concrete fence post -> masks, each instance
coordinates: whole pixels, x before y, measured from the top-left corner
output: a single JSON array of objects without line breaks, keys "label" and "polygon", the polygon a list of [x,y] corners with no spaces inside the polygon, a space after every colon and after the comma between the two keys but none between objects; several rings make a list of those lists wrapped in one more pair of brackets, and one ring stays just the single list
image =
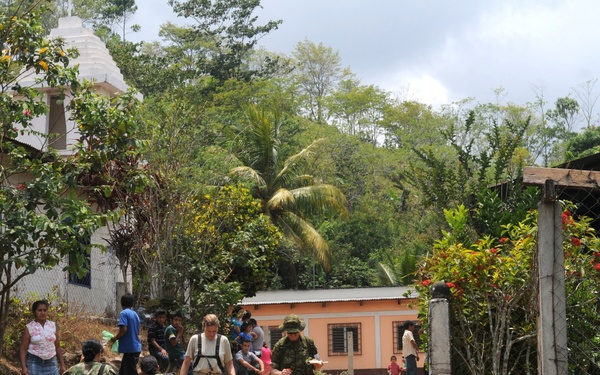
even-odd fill
[{"label": "concrete fence post", "polygon": [[568,375],[568,357],[565,279],[562,220],[561,216],[562,208],[560,203],[544,195],[545,200],[538,205],[538,245],[539,291],[538,343],[538,374],[543,375]]},{"label": "concrete fence post", "polygon": [[431,288],[432,298],[429,304],[429,375],[451,375],[451,357],[450,353],[451,349],[450,332],[450,307],[449,302],[450,290],[444,281],[440,282],[435,282]]},{"label": "concrete fence post", "polygon": [[353,333],[350,329],[347,333],[347,339],[348,367],[348,375],[354,375],[354,356],[353,341],[354,343]]}]

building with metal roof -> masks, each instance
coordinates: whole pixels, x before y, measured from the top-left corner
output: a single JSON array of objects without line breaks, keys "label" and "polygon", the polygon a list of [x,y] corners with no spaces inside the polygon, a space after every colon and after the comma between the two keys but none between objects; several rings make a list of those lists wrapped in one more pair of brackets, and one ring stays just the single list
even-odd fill
[{"label": "building with metal roof", "polygon": [[[386,375],[390,357],[395,354],[400,360],[402,349],[403,323],[408,320],[418,321],[418,295],[411,286],[393,287],[303,290],[260,291],[253,297],[244,298],[241,303],[242,307],[251,313],[265,332],[265,339],[271,348],[283,335],[281,324],[285,316],[293,313],[298,315],[305,323],[306,327],[303,334],[313,339],[318,348],[321,359],[328,362],[322,370],[330,374],[335,374],[352,369],[356,375]],[[419,338],[418,329],[414,337]],[[347,335],[352,331],[352,339]]]}]

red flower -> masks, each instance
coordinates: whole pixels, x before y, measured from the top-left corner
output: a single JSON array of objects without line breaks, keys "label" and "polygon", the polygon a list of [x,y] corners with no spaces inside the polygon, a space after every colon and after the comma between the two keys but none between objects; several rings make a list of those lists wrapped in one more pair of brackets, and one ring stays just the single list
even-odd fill
[{"label": "red flower", "polygon": [[490,249],[490,251],[493,255],[494,254],[498,253],[498,249],[497,248],[494,248]]},{"label": "red flower", "polygon": [[20,184],[16,185],[16,187],[17,189],[22,191],[25,190],[25,185],[23,184]]},{"label": "red flower", "polygon": [[564,211],[561,216],[562,219],[563,229],[565,224],[573,224],[574,222],[572,218],[571,217],[571,212],[567,210],[568,211]]},{"label": "red flower", "polygon": [[573,237],[571,240],[572,244],[576,246],[580,246],[581,244],[581,242],[579,238]]},{"label": "red flower", "polygon": [[598,271],[600,271],[600,263],[599,263],[595,265],[595,269]]},{"label": "red flower", "polygon": [[504,237],[503,237],[498,240],[500,241],[498,242],[503,243],[508,241],[508,238]]},{"label": "red flower", "polygon": [[454,283],[450,282],[447,282],[446,285],[450,288],[454,288],[456,287]]},{"label": "red flower", "polygon": [[429,279],[427,279],[421,282],[421,284],[422,286],[427,287],[431,282],[431,280]]},{"label": "red flower", "polygon": [[31,112],[28,110],[26,110],[22,113],[26,116],[29,117],[31,116]]}]

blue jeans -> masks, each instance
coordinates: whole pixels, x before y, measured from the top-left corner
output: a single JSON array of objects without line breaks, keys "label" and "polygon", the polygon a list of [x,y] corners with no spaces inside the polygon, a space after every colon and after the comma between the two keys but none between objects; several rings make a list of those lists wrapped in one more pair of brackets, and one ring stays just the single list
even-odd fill
[{"label": "blue jeans", "polygon": [[59,375],[59,370],[58,368],[56,356],[46,360],[40,358],[27,352],[26,361],[26,365],[29,375]]},{"label": "blue jeans", "polygon": [[412,355],[408,355],[410,356],[405,357],[406,363],[406,375],[417,375],[417,365],[416,356]]}]

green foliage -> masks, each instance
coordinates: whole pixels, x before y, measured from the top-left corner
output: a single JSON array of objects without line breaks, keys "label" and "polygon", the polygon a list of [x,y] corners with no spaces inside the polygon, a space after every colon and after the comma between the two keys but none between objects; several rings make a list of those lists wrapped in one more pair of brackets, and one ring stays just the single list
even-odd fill
[{"label": "green foliage", "polygon": [[197,66],[200,72],[211,76],[221,83],[231,78],[235,78],[248,81],[257,75],[264,74],[247,68],[246,63],[252,50],[260,38],[278,27],[281,21],[270,21],[263,25],[255,25],[258,18],[254,13],[256,8],[260,8],[260,0],[217,0],[213,1],[191,0],[169,0],[169,4],[173,6],[175,13],[186,18],[193,18],[197,23],[194,27],[197,40],[205,40],[210,42],[212,51],[199,58]]},{"label": "green foliage", "polygon": [[137,10],[137,6],[135,4],[135,0],[106,0],[106,7],[102,10],[102,18],[115,19],[122,18],[128,13],[132,14]]},{"label": "green foliage", "polygon": [[[537,244],[537,210],[531,210],[521,222],[504,225],[503,238],[487,236],[471,242],[461,236],[465,227],[467,212],[463,207],[447,214],[453,232],[446,232],[444,238],[437,243],[432,254],[424,260],[418,272],[419,283],[417,287],[421,297],[421,314],[427,317],[427,305],[431,297],[430,286],[434,281],[445,281],[451,290],[451,310],[455,320],[452,324],[461,328],[453,330],[452,342],[455,353],[455,368],[468,368],[471,374],[508,374],[535,371],[536,357],[536,310],[530,302],[535,298],[537,277],[534,256]],[[583,217],[576,219],[570,213],[573,207],[566,203],[562,216],[565,257],[568,335],[571,369],[577,373],[585,371],[590,360],[582,357],[594,350],[598,337],[597,328],[591,328],[598,324],[598,306],[599,298],[596,292],[600,282],[598,253],[584,250],[598,248],[600,241],[590,226],[591,219]]]},{"label": "green foliage", "polygon": [[558,98],[555,103],[555,109],[547,111],[547,117],[555,124],[553,131],[557,134],[552,134],[559,139],[564,139],[565,136],[572,132],[575,125],[577,124],[579,115],[579,103],[574,99],[568,96]]},{"label": "green foliage", "polygon": [[82,166],[79,182],[84,185],[85,190],[101,212],[115,212],[113,225],[109,227],[109,236],[108,241],[115,249],[124,280],[127,280],[127,270],[133,251],[141,247],[141,240],[144,236],[146,220],[136,215],[136,208],[145,204],[142,193],[151,182],[150,175],[140,168],[141,156],[141,146],[145,143],[137,137],[139,128],[137,113],[139,105],[134,90],[112,98],[95,93],[92,86],[89,82],[80,89],[71,101],[72,118],[79,124],[79,138],[76,147],[78,158]]},{"label": "green foliage", "polygon": [[89,254],[92,246],[89,241],[93,232],[106,220],[102,215],[94,213],[90,204],[77,195],[78,179],[82,167],[77,158],[62,158],[52,149],[36,150],[15,140],[18,134],[34,134],[41,138],[46,136],[32,130],[32,119],[48,112],[48,108],[43,96],[46,92],[19,85],[18,80],[28,74],[37,73],[36,82],[51,87],[78,89],[80,84],[76,81],[76,70],[65,67],[76,54],[72,51],[65,51],[62,41],[50,41],[43,38],[43,29],[36,11],[21,15],[6,14],[4,8],[0,14],[0,32],[3,43],[2,56],[0,60],[0,108],[1,114],[0,143],[0,215],[2,219],[2,227],[0,231],[0,281],[1,306],[0,314],[0,351],[3,345],[2,340],[8,312],[10,291],[18,281],[40,269],[52,268],[67,256],[74,261],[65,269],[81,273],[86,271],[73,265],[82,264],[85,253]]},{"label": "green foliage", "polygon": [[521,179],[514,180],[509,180],[494,189],[483,189],[476,193],[476,208],[473,210],[471,223],[475,232],[480,235],[487,234],[496,237],[502,237],[502,226],[507,223],[522,221],[526,218],[528,211],[535,208],[540,198],[540,193],[538,188],[534,187],[523,188]]},{"label": "green foliage", "polygon": [[425,260],[418,274],[421,281],[417,288],[421,296],[422,306],[421,313],[426,314],[426,304],[430,297],[429,285],[434,281],[446,281],[452,292],[452,314],[456,320],[455,324],[461,328],[454,331],[452,342],[457,354],[456,368],[467,367],[474,374],[505,374],[512,373],[512,369],[506,366],[510,363],[527,363],[532,360],[526,356],[532,354],[532,349],[527,347],[535,346],[535,320],[533,311],[529,311],[529,302],[533,292],[532,257],[536,242],[535,233],[535,212],[531,213],[525,221],[516,225],[505,226],[506,237],[499,238],[485,237],[475,242],[456,242],[463,236],[459,233],[465,232],[466,212],[464,208],[446,216],[452,219],[449,223],[451,227],[457,229],[457,233],[446,233],[444,238],[436,244],[433,255]]},{"label": "green foliage", "polygon": [[86,83],[71,101],[72,118],[79,124],[79,137],[77,145],[78,156],[85,165],[87,176],[83,176],[85,184],[93,187],[93,191],[99,197],[109,198],[114,194],[117,181],[121,178],[126,177],[124,183],[129,184],[121,189],[129,188],[133,191],[139,191],[140,187],[135,185],[143,177],[137,174],[138,166],[140,159],[140,152],[143,141],[136,138],[139,127],[137,115],[139,105],[134,90],[112,98],[96,93],[91,83]]},{"label": "green foliage", "polygon": [[600,151],[600,127],[592,126],[584,129],[583,133],[576,135],[568,142],[565,154],[565,161],[581,158],[596,153]]},{"label": "green foliage", "polygon": [[406,152],[405,158],[410,158],[414,156],[405,151],[416,148],[418,149],[426,147],[437,146],[439,154],[442,152],[445,141],[440,131],[445,125],[444,118],[433,110],[431,106],[414,101],[400,101],[402,102],[392,103],[384,108],[384,114],[380,124],[385,135],[384,145],[389,148],[394,148],[401,152]]},{"label": "green foliage", "polygon": [[333,124],[340,128],[344,132],[359,135],[365,142],[369,142],[374,145],[380,144],[381,129],[379,122],[383,115],[385,109],[389,103],[389,98],[387,93],[374,85],[360,85],[359,80],[351,76],[341,81],[338,86],[338,89],[325,101]]},{"label": "green foliage", "polygon": [[280,236],[279,231],[261,211],[261,202],[252,198],[247,189],[226,185],[214,194],[202,196],[187,202],[183,205],[190,208],[183,211],[186,215],[186,235],[190,240],[190,245],[183,261],[186,265],[187,278],[192,286],[192,299],[200,317],[209,312],[225,315],[229,306],[236,303],[244,296],[252,296],[257,291],[266,287],[269,267],[276,259],[276,249]]},{"label": "green foliage", "polygon": [[595,229],[591,227],[592,219],[588,217],[574,217],[572,213],[576,211],[576,207],[567,202],[561,216],[564,233],[565,269],[565,278],[567,302],[567,325],[569,352],[569,368],[572,373],[583,373],[600,366],[600,357],[597,352],[600,345],[600,333],[598,329],[600,322],[600,297],[597,291],[600,284],[600,251],[600,242]]},{"label": "green foliage", "polygon": [[188,72],[182,71],[178,61],[178,56],[161,50],[163,49],[156,45],[145,43],[135,43],[121,40],[113,35],[105,37],[107,47],[120,70],[126,82],[147,97],[162,94],[170,87],[177,87],[189,76]]},{"label": "green foliage", "polygon": [[340,54],[330,47],[326,47],[322,43],[316,44],[308,40],[304,40],[296,45],[293,55],[297,62],[297,67],[295,73],[295,77],[298,83],[303,96],[303,105],[304,109],[308,114],[308,119],[318,124],[323,124],[329,119],[329,113],[327,112],[326,99],[333,91],[342,74]]},{"label": "green foliage", "polygon": [[279,130],[285,120],[281,113],[273,113],[261,108],[249,107],[246,112],[247,119],[245,123],[233,129],[229,136],[232,151],[243,166],[232,169],[231,175],[253,184],[253,195],[262,201],[262,211],[271,218],[271,221],[281,229],[284,235],[295,242],[300,249],[308,253],[314,250],[320,262],[327,271],[330,266],[329,260],[330,252],[328,244],[318,231],[311,225],[307,218],[314,215],[346,213],[346,200],[342,192],[334,185],[317,183],[312,175],[305,173],[309,157],[320,140],[315,141],[298,153],[282,161],[279,157],[279,149],[281,142]]},{"label": "green foliage", "polygon": [[435,148],[426,148],[414,149],[421,162],[412,164],[413,182],[424,194],[423,204],[439,209],[452,208],[461,204],[472,208],[474,196],[491,185],[500,183],[505,179],[519,179],[524,161],[518,151],[523,142],[523,137],[529,125],[529,120],[513,122],[506,119],[502,126],[497,125],[494,120],[486,135],[484,147],[475,144],[476,138],[468,135],[476,124],[475,112],[471,111],[464,123],[464,131],[467,140],[464,144],[458,134],[458,128],[452,124],[443,134],[454,151],[452,157],[448,155],[437,155]]}]

